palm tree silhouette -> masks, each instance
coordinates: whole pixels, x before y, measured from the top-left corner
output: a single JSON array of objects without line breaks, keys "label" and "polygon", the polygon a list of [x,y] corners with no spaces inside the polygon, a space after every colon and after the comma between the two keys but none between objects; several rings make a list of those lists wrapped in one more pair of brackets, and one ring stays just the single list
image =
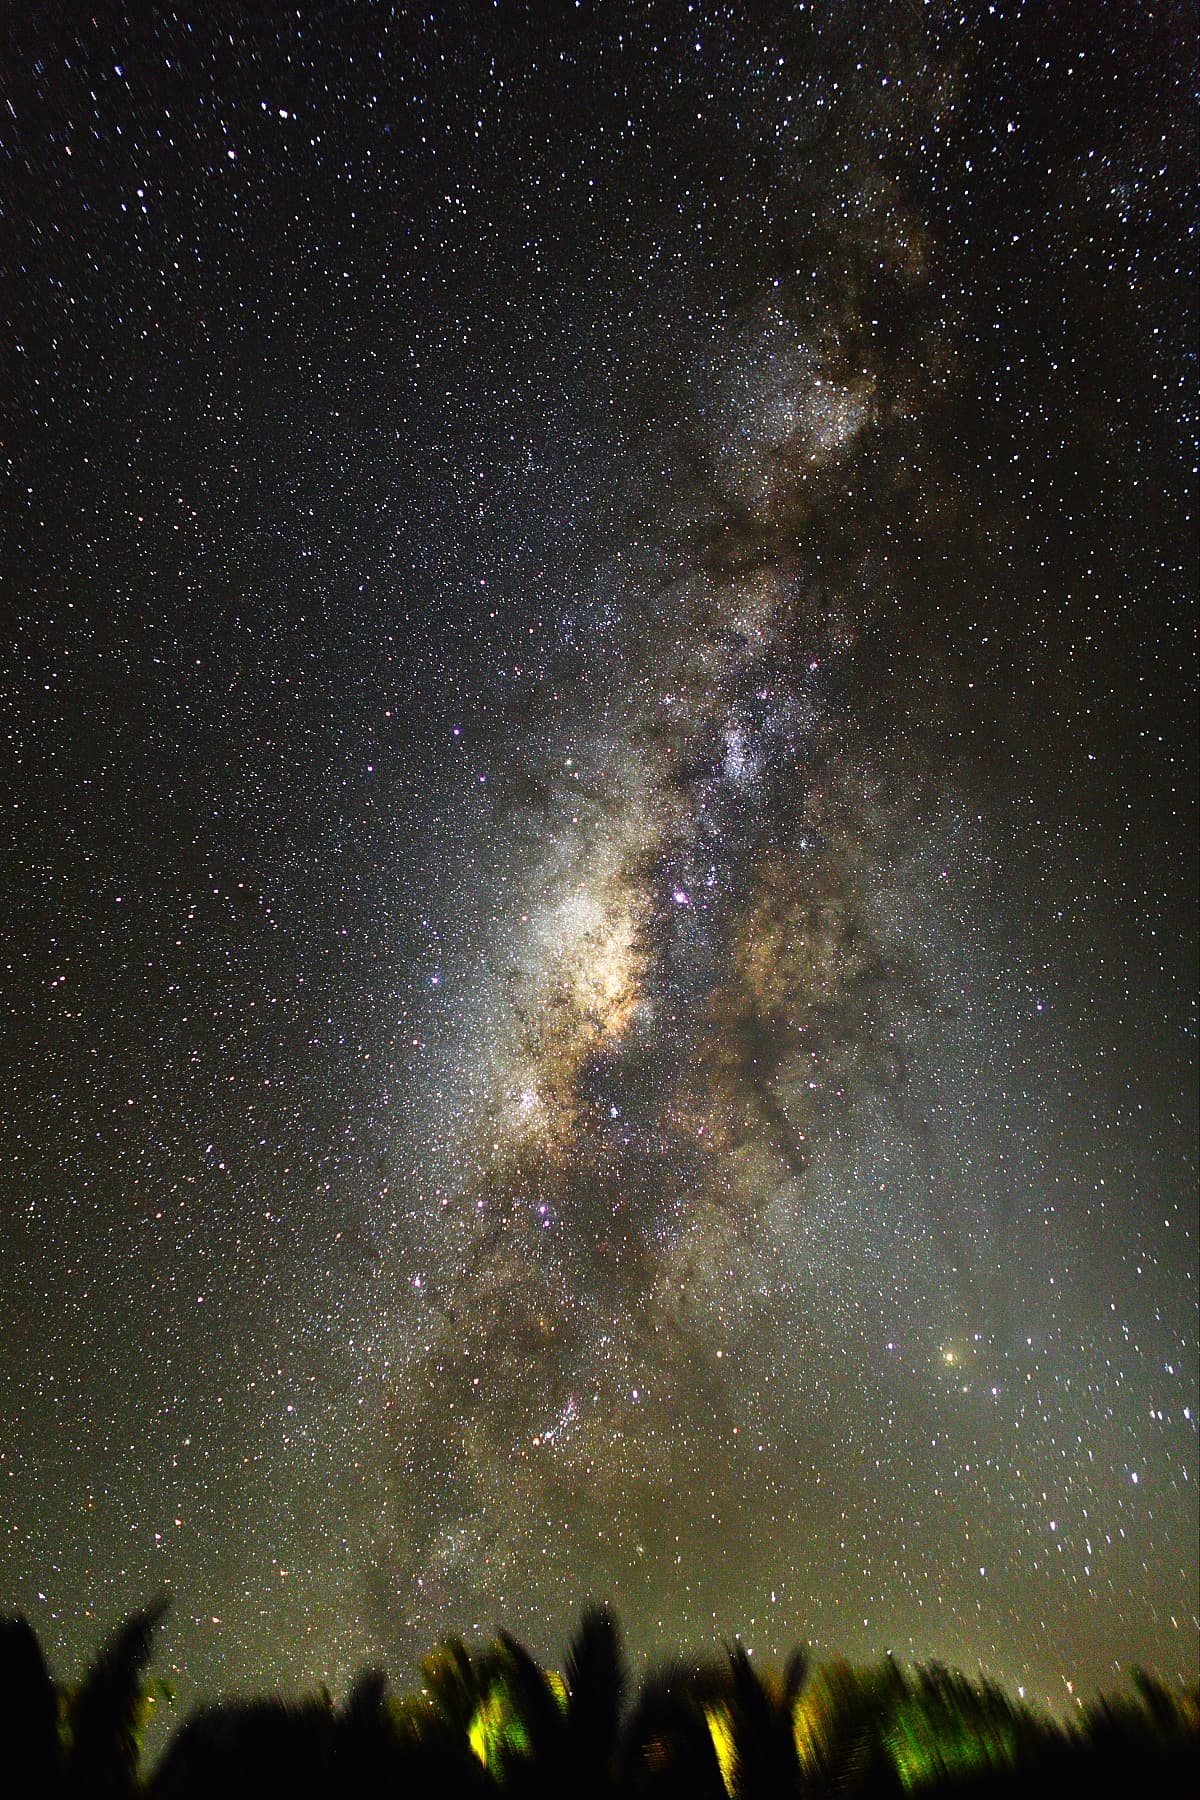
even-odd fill
[{"label": "palm tree silhouette", "polygon": [[344,1705],[335,1718],[330,1780],[331,1791],[361,1800],[383,1800],[396,1792],[400,1747],[396,1728],[387,1704],[385,1675],[379,1670],[367,1669],[359,1675]]},{"label": "palm tree silhouette", "polygon": [[173,1737],[151,1785],[152,1800],[248,1800],[261,1800],[268,1794],[288,1795],[288,1800],[326,1800],[333,1728],[332,1714],[327,1699],[290,1703],[274,1698],[218,1704],[197,1710]]},{"label": "palm tree silhouette", "polygon": [[53,1793],[58,1779],[60,1758],[57,1693],[36,1636],[24,1617],[0,1618],[0,1794],[28,1796],[30,1800],[42,1800]]},{"label": "palm tree silhouette", "polygon": [[736,1800],[788,1800],[804,1791],[794,1729],[794,1708],[808,1676],[807,1652],[797,1650],[788,1663],[782,1682],[774,1685],[759,1677],[744,1646],[739,1642],[727,1650],[730,1666],[730,1692],[731,1784]]},{"label": "palm tree silhouette", "polygon": [[645,1678],[621,1738],[619,1792],[642,1800],[727,1800],[727,1791],[707,1712],[720,1701],[723,1678],[675,1662]]},{"label": "palm tree silhouette", "polygon": [[907,1676],[888,1658],[868,1669],[827,1663],[806,1690],[808,1657],[797,1651],[780,1679],[759,1673],[741,1643],[728,1648],[724,1665],[668,1666],[647,1678],[623,1727],[625,1675],[617,1623],[606,1607],[588,1610],[568,1650],[565,1681],[541,1668],[524,1646],[506,1633],[474,1653],[459,1639],[448,1640],[424,1663],[421,1694],[391,1700],[383,1674],[367,1669],[339,1710],[325,1693],[294,1704],[274,1698],[203,1706],[177,1730],[151,1780],[140,1779],[138,1765],[147,1699],[145,1672],[166,1602],[161,1599],[129,1619],[104,1646],[75,1693],[60,1698],[36,1638],[25,1619],[0,1619],[0,1800],[289,1800],[572,1800],[898,1800],[907,1790],[941,1800],[1047,1800],[1078,1791],[1105,1800],[1139,1789],[1161,1800],[1191,1799],[1200,1776],[1200,1693],[1180,1694],[1136,1670],[1131,1694],[1096,1700],[1066,1726],[1011,1701],[996,1685],[930,1664]]},{"label": "palm tree silhouette", "polygon": [[519,1641],[503,1631],[488,1649],[472,1654],[460,1640],[447,1640],[424,1666],[425,1689],[436,1716],[459,1741],[471,1739],[494,1781],[518,1800],[557,1800],[567,1791],[583,1800],[604,1800],[613,1793],[625,1680],[618,1628],[609,1609],[600,1606],[586,1612],[568,1653],[566,1686],[542,1668]]},{"label": "palm tree silhouette", "polygon": [[130,1617],[105,1644],[85,1676],[68,1709],[63,1789],[69,1800],[127,1800],[137,1792],[142,1729],[145,1711],[145,1671],[152,1655],[154,1633],[170,1603],[164,1595]]},{"label": "palm tree silhouette", "polygon": [[582,1800],[605,1800],[616,1792],[617,1763],[626,1680],[620,1632],[610,1607],[601,1606],[587,1609],[570,1647],[566,1667],[568,1698],[565,1730],[567,1767],[570,1773],[572,1792]]},{"label": "palm tree silhouette", "polygon": [[495,1772],[505,1792],[526,1800],[549,1800],[565,1792],[568,1772],[566,1711],[547,1674],[516,1639],[505,1633],[499,1634],[497,1668],[505,1689],[507,1701],[522,1729],[523,1742],[519,1747],[511,1738],[503,1737],[499,1766]]},{"label": "palm tree silhouette", "polygon": [[858,1670],[838,1661],[822,1670],[817,1726],[807,1760],[807,1791],[816,1797],[857,1795],[863,1800],[899,1800],[905,1790],[887,1748],[886,1729],[897,1697],[906,1692],[903,1675],[888,1658],[879,1669]]}]

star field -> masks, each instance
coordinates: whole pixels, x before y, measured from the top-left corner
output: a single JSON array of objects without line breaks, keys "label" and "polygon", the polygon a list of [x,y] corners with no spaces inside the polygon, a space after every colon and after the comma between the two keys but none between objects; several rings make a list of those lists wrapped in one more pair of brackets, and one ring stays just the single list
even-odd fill
[{"label": "star field", "polygon": [[0,1581],[63,1670],[75,1669],[105,1627],[165,1586],[175,1598],[159,1657],[185,1694],[329,1682],[382,1660],[400,1682],[440,1634],[508,1628],[549,1658],[589,1596],[615,1602],[636,1655],[743,1635],[756,1648],[944,1659],[1061,1705],[1139,1663],[1194,1681],[1197,1639],[1194,533],[1188,484],[1195,412],[1189,9],[1005,4],[394,6],[119,6],[10,15],[0,49],[6,617],[0,1249]]}]

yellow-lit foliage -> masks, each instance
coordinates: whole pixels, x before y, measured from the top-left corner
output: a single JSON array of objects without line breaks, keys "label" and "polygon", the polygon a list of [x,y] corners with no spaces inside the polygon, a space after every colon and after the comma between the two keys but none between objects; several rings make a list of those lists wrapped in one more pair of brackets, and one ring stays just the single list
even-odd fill
[{"label": "yellow-lit foliage", "polygon": [[719,1765],[722,1778],[727,1794],[732,1796],[734,1792],[735,1754],[732,1724],[728,1708],[722,1703],[705,1706],[705,1715]]},{"label": "yellow-lit foliage", "polygon": [[[520,1713],[516,1699],[503,1673],[497,1673],[490,1680],[470,1719],[467,1734],[472,1752],[496,1780],[503,1781],[506,1770],[514,1760],[528,1756],[532,1749],[528,1728]],[[568,1690],[562,1676],[553,1671],[545,1671],[545,1679],[560,1709],[565,1712],[568,1702]]]},{"label": "yellow-lit foliage", "polygon": [[884,1730],[888,1753],[906,1790],[912,1790],[944,1777],[960,1777],[983,1769],[1012,1767],[1019,1749],[1017,1718],[1007,1698],[994,1689],[940,1669],[921,1670],[913,1686],[892,1707]]},{"label": "yellow-lit foliage", "polygon": [[502,1777],[505,1761],[514,1755],[523,1756],[529,1753],[529,1739],[523,1723],[512,1708],[505,1685],[498,1681],[492,1686],[476,1708],[468,1729],[468,1740],[474,1754],[494,1776]]}]

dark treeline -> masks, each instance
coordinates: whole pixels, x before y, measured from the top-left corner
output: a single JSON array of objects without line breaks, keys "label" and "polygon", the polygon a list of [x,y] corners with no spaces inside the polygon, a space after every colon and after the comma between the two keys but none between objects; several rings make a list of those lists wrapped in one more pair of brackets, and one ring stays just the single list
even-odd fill
[{"label": "dark treeline", "polygon": [[18,1800],[264,1800],[436,1800],[503,1794],[521,1800],[616,1800],[617,1795],[672,1800],[836,1800],[924,1794],[974,1800],[1059,1800],[1063,1796],[1191,1796],[1200,1790],[1200,1694],[1177,1695],[1140,1670],[1128,1695],[1093,1703],[1068,1724],[1057,1723],[983,1679],[971,1679],[933,1663],[906,1673],[890,1659],[866,1668],[835,1662],[812,1669],[802,1651],[780,1672],[760,1670],[739,1643],[713,1664],[669,1664],[629,1686],[616,1622],[605,1608],[586,1613],[560,1674],[542,1669],[517,1641],[503,1633],[485,1649],[447,1640],[425,1661],[420,1692],[393,1697],[382,1673],[366,1671],[341,1707],[324,1694],[301,1700],[237,1700],[201,1707],[179,1725],[153,1770],[144,1766],[143,1737],[151,1710],[169,1696],[149,1675],[154,1633],[165,1607],[159,1603],[133,1616],[104,1646],[78,1687],[56,1685],[33,1630],[22,1618],[0,1619],[0,1795]]}]

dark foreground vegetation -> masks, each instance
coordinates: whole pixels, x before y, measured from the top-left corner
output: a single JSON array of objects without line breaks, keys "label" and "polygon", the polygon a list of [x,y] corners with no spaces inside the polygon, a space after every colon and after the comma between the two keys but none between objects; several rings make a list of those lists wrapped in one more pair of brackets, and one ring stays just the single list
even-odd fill
[{"label": "dark foreground vegetation", "polygon": [[325,1694],[296,1702],[269,1698],[201,1707],[177,1728],[153,1771],[143,1767],[142,1738],[151,1711],[168,1696],[148,1675],[155,1629],[165,1607],[161,1603],[133,1616],[102,1650],[78,1688],[57,1687],[33,1631],[23,1619],[0,1619],[0,1796],[14,1800],[264,1800],[436,1800],[503,1795],[519,1800],[615,1800],[616,1795],[673,1800],[850,1800],[914,1794],[977,1800],[1058,1800],[1062,1796],[1192,1796],[1200,1790],[1200,1694],[1175,1695],[1151,1677],[1136,1671],[1131,1694],[1094,1703],[1068,1725],[1054,1722],[990,1684],[930,1664],[907,1674],[889,1659],[865,1669],[835,1662],[811,1671],[802,1651],[780,1673],[759,1669],[738,1644],[717,1665],[674,1664],[650,1674],[630,1693],[615,1621],[603,1608],[586,1614],[560,1675],[543,1669],[506,1634],[482,1650],[449,1640],[426,1660],[420,1692],[394,1698],[380,1673],[365,1672],[340,1708]]}]

